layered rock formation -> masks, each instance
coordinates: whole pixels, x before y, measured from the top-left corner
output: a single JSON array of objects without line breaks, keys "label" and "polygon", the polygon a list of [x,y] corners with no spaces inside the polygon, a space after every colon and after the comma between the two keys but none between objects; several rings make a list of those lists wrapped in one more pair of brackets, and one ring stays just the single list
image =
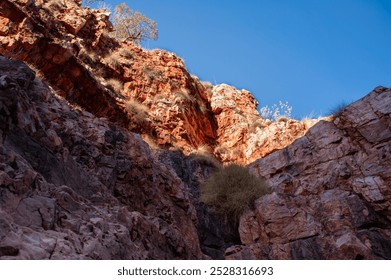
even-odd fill
[{"label": "layered rock formation", "polygon": [[36,70],[62,96],[72,103],[80,106],[98,117],[105,117],[121,126],[140,134],[152,147],[181,149],[188,155],[201,149],[212,154],[225,163],[234,162],[246,164],[273,151],[283,147],[304,134],[315,121],[304,123],[291,120],[274,124],[262,120],[256,110],[257,103],[249,92],[224,85],[211,86],[201,82],[195,77],[189,74],[182,60],[173,54],[162,50],[147,51],[131,43],[117,41],[109,35],[113,25],[108,21],[109,15],[105,10],[92,10],[80,6],[80,1],[45,1],[5,0],[0,3],[0,52],[7,56],[25,61]]},{"label": "layered rock formation", "polygon": [[74,108],[50,89],[23,63],[9,60],[0,56],[0,240],[0,259],[7,259],[193,259],[203,258],[198,240],[196,212],[185,186],[175,173],[153,157],[147,145],[139,136],[111,124],[104,118],[98,118],[89,113]]},{"label": "layered rock formation", "polygon": [[306,135],[287,147],[253,163],[249,168],[254,174],[266,177],[274,193],[256,200],[255,210],[249,211],[242,217],[239,231],[244,245],[230,248],[227,252],[227,258],[236,259],[391,259],[391,117],[391,89],[378,87],[366,97],[350,105],[332,122],[322,121],[310,129]]}]

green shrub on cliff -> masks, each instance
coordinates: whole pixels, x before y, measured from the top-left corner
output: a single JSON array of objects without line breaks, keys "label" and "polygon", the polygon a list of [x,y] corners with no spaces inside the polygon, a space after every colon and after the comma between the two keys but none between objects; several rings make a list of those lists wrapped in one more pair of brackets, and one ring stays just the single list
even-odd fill
[{"label": "green shrub on cliff", "polygon": [[201,195],[201,201],[211,207],[221,219],[227,230],[232,232],[236,232],[238,227],[241,214],[254,202],[254,200],[270,192],[265,182],[265,181],[253,175],[245,168],[236,164],[232,164],[221,169],[210,176],[201,187],[200,191]]}]

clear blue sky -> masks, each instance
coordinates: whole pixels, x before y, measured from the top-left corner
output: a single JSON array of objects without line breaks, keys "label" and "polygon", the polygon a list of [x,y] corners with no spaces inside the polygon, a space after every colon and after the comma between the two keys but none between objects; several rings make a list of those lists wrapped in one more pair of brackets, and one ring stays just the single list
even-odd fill
[{"label": "clear blue sky", "polygon": [[189,71],[204,80],[214,83],[228,83],[236,87],[250,90],[262,106],[287,101],[293,108],[293,117],[300,118],[311,115],[325,115],[334,107],[343,102],[352,102],[364,96],[377,85],[391,86],[391,0],[242,0],[238,1],[216,0],[105,0],[112,7],[125,1],[132,9],[139,11],[158,23],[159,40],[145,42],[143,47],[165,49],[174,52],[184,59]]}]

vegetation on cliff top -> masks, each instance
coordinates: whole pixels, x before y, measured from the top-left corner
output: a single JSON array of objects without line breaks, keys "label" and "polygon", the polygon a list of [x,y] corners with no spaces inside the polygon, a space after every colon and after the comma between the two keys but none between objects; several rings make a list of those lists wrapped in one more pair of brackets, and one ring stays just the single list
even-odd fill
[{"label": "vegetation on cliff top", "polygon": [[[140,45],[142,41],[150,39],[156,40],[158,36],[157,24],[153,20],[148,18],[144,15],[138,11],[133,10],[125,3],[121,3],[115,7],[114,12],[112,18],[114,29],[112,35],[119,40],[130,41]],[[101,0],[86,0],[87,3],[99,2],[102,3],[105,1]],[[109,12],[112,13],[108,5],[100,5]]]}]

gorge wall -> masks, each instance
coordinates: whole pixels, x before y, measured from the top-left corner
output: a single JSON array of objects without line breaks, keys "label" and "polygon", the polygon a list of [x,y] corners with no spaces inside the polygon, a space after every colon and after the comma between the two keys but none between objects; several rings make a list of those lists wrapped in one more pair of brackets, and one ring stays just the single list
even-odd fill
[{"label": "gorge wall", "polygon": [[162,50],[145,50],[131,43],[118,41],[110,36],[112,29],[108,13],[104,10],[93,10],[80,6],[80,1],[47,1],[5,0],[0,3],[0,50],[3,55],[25,61],[63,97],[98,117],[107,117],[110,121],[139,134],[153,147],[168,149],[181,149],[186,154],[205,152],[226,163],[234,162],[247,164],[262,156],[287,145],[305,133],[317,120],[310,120],[302,122],[292,120],[275,123],[261,119],[256,108],[257,102],[250,92],[225,85],[210,85],[189,74],[182,59],[172,53]]},{"label": "gorge wall", "polygon": [[[81,6],[81,1],[2,0],[0,7],[0,259],[206,259],[210,258],[245,259],[391,259],[391,173],[390,164],[391,90],[380,86],[364,98],[349,106],[333,119],[299,121],[283,118],[275,122],[262,119],[257,110],[258,103],[249,91],[237,89],[227,84],[213,85],[202,81],[188,72],[182,59],[165,50],[146,50],[129,42],[118,41],[110,35],[112,27],[106,10],[93,10]],[[234,244],[222,229],[219,220],[208,207],[199,202],[199,186],[221,165],[235,162],[247,166],[253,174],[266,179],[273,192],[256,200],[255,205],[242,216],[239,229],[241,244]]]},{"label": "gorge wall", "polygon": [[226,257],[234,259],[262,258],[271,259],[391,259],[391,122],[391,88],[376,87],[369,95],[345,108],[333,122],[321,121],[310,129],[305,136],[283,149],[252,163],[249,167],[254,174],[266,177],[269,184],[273,188],[273,193],[257,200],[254,210],[243,215],[239,229],[243,246],[231,247]]},{"label": "gorge wall", "polygon": [[201,253],[196,226],[198,222],[196,212],[183,182],[169,169],[153,157],[146,143],[137,135],[111,124],[104,118],[98,118],[87,112],[75,109],[49,88],[23,63],[0,57],[0,110],[1,114],[0,141],[0,258],[53,259],[201,259],[206,257]]}]

